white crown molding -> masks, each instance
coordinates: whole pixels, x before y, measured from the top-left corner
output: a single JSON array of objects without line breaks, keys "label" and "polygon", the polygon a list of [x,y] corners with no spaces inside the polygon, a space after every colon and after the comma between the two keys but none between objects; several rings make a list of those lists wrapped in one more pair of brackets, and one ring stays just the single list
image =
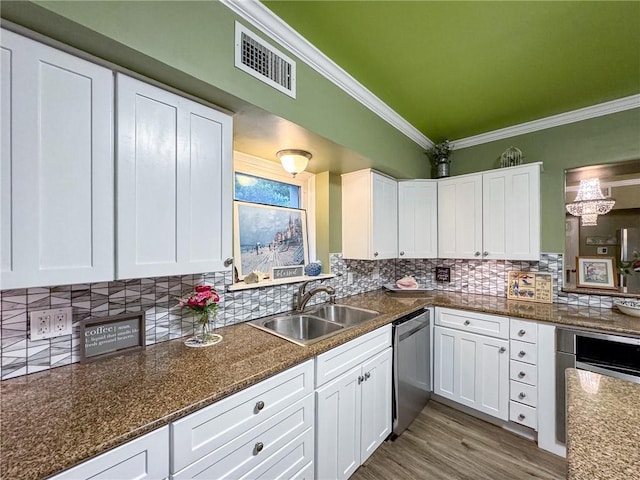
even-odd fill
[{"label": "white crown molding", "polygon": [[276,41],[319,73],[423,148],[427,149],[433,147],[433,142],[345,71],[330,59],[266,7],[256,0],[220,0],[224,5],[245,20]]},{"label": "white crown molding", "polygon": [[532,121],[453,141],[456,150],[537,131],[572,123],[588,119],[611,114],[640,107],[640,95],[634,95],[607,102],[571,111]]}]

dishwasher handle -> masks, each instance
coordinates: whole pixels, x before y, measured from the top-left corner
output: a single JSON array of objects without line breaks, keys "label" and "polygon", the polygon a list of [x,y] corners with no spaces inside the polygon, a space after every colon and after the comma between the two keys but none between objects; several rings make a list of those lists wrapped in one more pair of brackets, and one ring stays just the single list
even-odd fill
[{"label": "dishwasher handle", "polygon": [[396,338],[401,341],[411,336],[417,332],[425,328],[429,327],[429,315],[427,311],[422,314],[402,323],[394,324],[396,331]]}]

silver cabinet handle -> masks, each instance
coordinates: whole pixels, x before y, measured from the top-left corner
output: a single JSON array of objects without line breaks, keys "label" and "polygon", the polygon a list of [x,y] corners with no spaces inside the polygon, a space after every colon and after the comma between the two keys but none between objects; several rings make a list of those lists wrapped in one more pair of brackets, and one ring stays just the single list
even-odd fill
[{"label": "silver cabinet handle", "polygon": [[261,442],[257,442],[255,445],[254,449],[255,453],[253,454],[256,454],[262,451],[264,447],[264,444]]},{"label": "silver cabinet handle", "polygon": [[523,329],[519,330],[517,334],[521,337],[525,335],[526,333],[527,332]]},{"label": "silver cabinet handle", "polygon": [[489,252],[485,251],[483,252],[483,256],[488,256],[489,254]]},{"label": "silver cabinet handle", "polygon": [[503,353],[506,352],[506,348],[505,347],[501,347],[499,350],[499,353]]},{"label": "silver cabinet handle", "polygon": [[479,251],[476,251],[474,254],[475,257],[479,257],[481,255]]},{"label": "silver cabinet handle", "polygon": [[265,406],[264,402],[262,401],[258,401],[255,406],[255,412],[257,413],[261,411]]},{"label": "silver cabinet handle", "polygon": [[523,357],[527,354],[526,353],[525,351],[520,351],[518,354],[518,356],[522,358]]},{"label": "silver cabinet handle", "polygon": [[366,372],[364,376],[364,379],[365,381],[369,379],[371,375],[370,372]]},{"label": "silver cabinet handle", "polygon": [[360,384],[364,381],[364,377],[361,375],[359,376],[358,377],[358,384]]},{"label": "silver cabinet handle", "polygon": [[526,396],[527,395],[523,392],[520,392],[518,396],[519,399],[524,399]]},{"label": "silver cabinet handle", "polygon": [[374,257],[376,257],[380,254],[378,252],[374,252]]},{"label": "silver cabinet handle", "polygon": [[519,372],[518,377],[520,378],[524,378],[526,376],[525,372],[521,372],[523,371]]},{"label": "silver cabinet handle", "polygon": [[518,416],[518,420],[522,421],[523,420],[526,418],[524,414],[519,414]]},{"label": "silver cabinet handle", "polygon": [[405,252],[404,251],[400,251],[400,256],[404,256]]},{"label": "silver cabinet handle", "polygon": [[233,262],[233,258],[232,257],[228,257],[230,258],[225,259],[224,264],[225,267],[227,267],[231,266]]},{"label": "silver cabinet handle", "polygon": [[469,320],[465,320],[464,323],[465,327],[466,326],[470,325],[471,322]]}]

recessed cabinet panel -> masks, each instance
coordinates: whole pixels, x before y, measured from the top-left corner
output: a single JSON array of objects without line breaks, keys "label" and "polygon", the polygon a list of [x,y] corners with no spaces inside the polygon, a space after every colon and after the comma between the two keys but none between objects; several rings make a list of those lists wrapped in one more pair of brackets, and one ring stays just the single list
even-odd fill
[{"label": "recessed cabinet panel", "polygon": [[457,379],[459,395],[462,399],[472,404],[477,401],[477,393],[476,391],[477,383],[475,363],[478,354],[476,350],[478,346],[476,340],[472,338],[467,338],[461,337],[458,344],[459,352],[455,359],[460,365],[459,370],[456,367],[456,372],[458,372]]},{"label": "recessed cabinet panel", "polygon": [[508,186],[506,177],[499,172],[497,175],[486,174],[484,178],[483,191],[483,256],[490,258],[506,258],[507,252],[507,238],[506,234],[507,220],[506,211],[507,207],[506,202],[510,195],[506,195]]},{"label": "recessed cabinet panel", "polygon": [[176,188],[177,162],[177,108],[140,94],[135,94],[135,122],[133,127],[136,133],[134,148],[134,156],[129,158],[119,158],[120,179],[121,185],[128,181],[122,177],[128,173],[135,187],[130,192],[129,202],[120,202],[120,215],[126,217],[125,210],[129,210],[134,214],[130,221],[136,222],[129,226],[135,228],[135,263],[139,265],[173,263],[177,261],[177,240],[176,236],[177,218],[177,192]]},{"label": "recessed cabinet panel", "polygon": [[361,450],[360,462],[363,463],[378,448],[391,432],[392,410],[391,404],[392,398],[390,394],[392,386],[392,349],[388,348],[382,353],[364,363],[362,369],[365,380],[362,384],[363,391],[362,396]]},{"label": "recessed cabinet panel", "polygon": [[109,70],[8,31],[2,29],[2,200],[1,213],[2,288],[14,288],[108,281],[114,278],[113,259],[113,74]]},{"label": "recessed cabinet panel", "polygon": [[454,362],[456,349],[455,344],[455,337],[451,331],[442,328],[436,327],[434,331],[434,392],[440,395],[452,398],[454,394]]}]

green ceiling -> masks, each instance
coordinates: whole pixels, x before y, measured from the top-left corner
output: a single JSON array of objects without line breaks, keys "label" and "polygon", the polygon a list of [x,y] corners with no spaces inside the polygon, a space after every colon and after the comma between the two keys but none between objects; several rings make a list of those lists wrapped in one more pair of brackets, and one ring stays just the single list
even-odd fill
[{"label": "green ceiling", "polygon": [[543,2],[516,1],[508,2],[364,1],[269,1],[262,2],[325,54],[432,140],[457,139],[640,93],[640,1],[621,2],[611,1]]}]

